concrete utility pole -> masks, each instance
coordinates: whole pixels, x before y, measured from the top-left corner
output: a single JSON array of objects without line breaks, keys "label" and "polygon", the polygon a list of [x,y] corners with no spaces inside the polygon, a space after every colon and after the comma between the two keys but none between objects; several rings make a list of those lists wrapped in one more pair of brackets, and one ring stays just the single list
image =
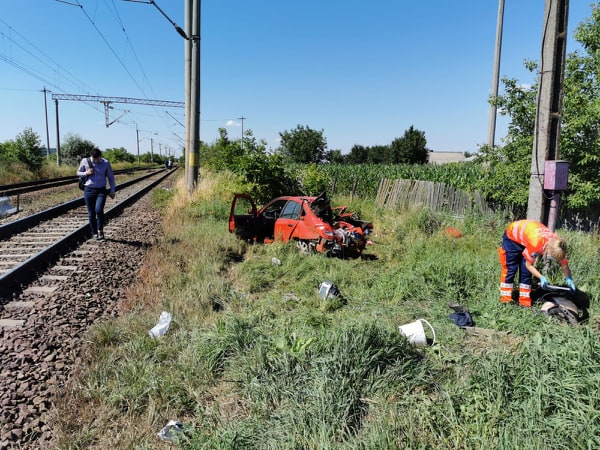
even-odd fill
[{"label": "concrete utility pole", "polygon": [[538,99],[533,146],[527,218],[547,223],[549,199],[544,195],[544,170],[545,160],[558,160],[563,90],[564,70],[566,54],[567,25],[568,21],[568,0],[545,0],[545,6],[541,58],[539,66],[540,74],[539,78]]},{"label": "concrete utility pole", "polygon": [[47,149],[47,153],[46,155],[48,158],[50,153],[49,135],[48,117],[47,102],[47,95],[46,97],[47,92],[51,92],[44,87],[42,91],[44,94],[45,117],[46,135]]},{"label": "concrete utility pole", "polygon": [[199,165],[200,123],[200,22],[201,0],[193,0],[192,9],[192,19],[185,22],[188,24],[191,22],[191,34],[188,29],[186,31],[191,41],[190,93],[189,94],[189,102],[190,116],[187,122],[189,129],[188,145],[187,154],[189,162],[185,161],[189,169],[186,175],[187,179],[187,189],[190,194],[195,190],[198,181]]},{"label": "concrete utility pole", "polygon": [[243,142],[244,136],[244,120],[246,119],[243,115],[239,118],[237,119],[241,120],[241,149],[243,152],[244,148],[244,140]]},{"label": "concrete utility pole", "polygon": [[56,120],[56,136],[57,140],[56,149],[56,156],[57,166],[60,166],[60,143],[59,122],[59,113],[58,100],[55,100]]},{"label": "concrete utility pole", "polygon": [[140,144],[139,135],[139,131],[137,127],[137,122],[136,125],[136,134],[137,152],[137,159],[138,165],[140,162],[140,155],[139,142]]},{"label": "concrete utility pole", "polygon": [[[498,95],[500,62],[501,58],[501,51],[503,27],[504,7],[505,0],[499,0],[498,16],[497,20],[496,41],[494,62],[491,93],[491,98],[496,98]],[[492,147],[495,145],[495,134],[497,114],[497,107],[493,103],[490,107],[488,134],[488,145]]]},{"label": "concrete utility pole", "polygon": [[[190,108],[191,104],[191,65],[192,43],[190,39],[186,36],[184,43],[184,67],[185,111],[185,125],[184,160],[186,187],[190,171],[190,161],[189,152],[191,139],[190,138],[190,121],[192,116]],[[191,33],[193,20],[192,13],[192,0],[184,0],[184,28],[188,36]]]}]

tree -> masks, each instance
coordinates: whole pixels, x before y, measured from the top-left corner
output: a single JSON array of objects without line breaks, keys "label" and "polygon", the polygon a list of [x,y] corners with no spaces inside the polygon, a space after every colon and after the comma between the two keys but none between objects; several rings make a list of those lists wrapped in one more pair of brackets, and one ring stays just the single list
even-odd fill
[{"label": "tree", "polygon": [[563,110],[563,124],[561,130],[560,158],[570,161],[569,190],[566,200],[569,207],[581,210],[589,209],[598,210],[600,206],[600,183],[598,183],[598,173],[600,169],[600,125],[598,119],[600,112],[600,49],[600,3],[592,6],[592,14],[589,20],[581,23],[577,28],[574,34],[575,39],[580,42],[583,50],[571,53],[566,61]]},{"label": "tree", "polygon": [[60,148],[60,156],[62,160],[68,163],[76,163],[80,160],[90,155],[90,153],[96,146],[93,142],[83,139],[80,135],[72,133],[68,133],[65,138],[63,143]]},{"label": "tree", "polygon": [[30,128],[26,128],[22,133],[18,134],[14,141],[8,141],[3,144],[2,159],[8,162],[22,162],[27,168],[33,172],[38,172],[42,167],[44,159],[43,147],[39,135]]},{"label": "tree", "polygon": [[136,158],[135,156],[128,153],[125,148],[122,147],[118,148],[111,148],[107,149],[102,155],[112,163],[121,162],[126,162],[131,163],[135,162]]},{"label": "tree", "polygon": [[367,147],[367,162],[375,164],[394,164],[394,155],[393,150],[391,145],[377,145],[375,146]]},{"label": "tree", "polygon": [[327,151],[325,155],[325,159],[326,161],[331,163],[342,164],[345,162],[345,158],[340,149],[334,149],[336,150],[331,150]]},{"label": "tree", "polygon": [[403,137],[394,139],[391,144],[395,164],[396,163],[419,164],[423,164],[427,162],[428,151],[426,147],[426,143],[425,132],[417,130],[411,125],[409,129],[405,131]]},{"label": "tree", "polygon": [[248,193],[252,195],[257,202],[263,202],[280,195],[292,195],[298,192],[298,184],[287,168],[287,162],[281,154],[268,154],[267,149],[267,142],[263,140],[256,140],[251,129],[245,130],[243,138],[244,146],[241,146],[241,140],[233,141],[229,139],[226,129],[219,128],[219,137],[215,143],[211,145],[202,144],[201,163],[215,170],[229,170],[242,176],[248,186]]},{"label": "tree", "polygon": [[[597,210],[600,206],[600,186],[597,175],[600,168],[600,126],[598,119],[600,108],[600,99],[597,94],[600,90],[600,4],[594,4],[591,18],[579,24],[574,34],[575,39],[581,43],[582,49],[569,54],[566,59],[559,153],[559,158],[570,162],[569,189],[560,202],[575,210]],[[496,200],[514,205],[521,206],[527,203],[536,109],[537,84],[530,89],[523,89],[515,79],[503,79],[505,94],[491,100],[503,114],[511,118],[504,147],[483,147],[479,159],[488,168],[488,175],[479,188]],[[527,62],[526,67],[534,73],[537,69],[536,62]]]},{"label": "tree", "polygon": [[[533,143],[533,134],[535,125],[536,103],[537,93],[536,89],[523,87],[517,80],[505,78],[502,80],[506,94],[497,98],[493,103],[503,114],[511,117],[511,121],[508,126],[508,134],[504,140],[505,146],[481,146],[477,160],[485,167],[484,176],[476,185],[476,189],[488,199],[499,204],[508,204],[514,207],[517,215],[522,216],[526,215],[529,191],[529,176],[531,165],[531,154]],[[526,67],[531,71],[535,70],[536,64],[532,62],[526,62]]]},{"label": "tree", "polygon": [[284,157],[298,163],[322,163],[325,159],[325,154],[327,146],[326,140],[323,135],[323,130],[319,131],[314,130],[307,126],[298,125],[295,130],[281,132],[279,133],[281,140],[279,151]]},{"label": "tree", "polygon": [[364,146],[355,144],[352,148],[349,154],[347,155],[346,160],[349,164],[357,164],[366,163],[368,160],[368,149]]}]

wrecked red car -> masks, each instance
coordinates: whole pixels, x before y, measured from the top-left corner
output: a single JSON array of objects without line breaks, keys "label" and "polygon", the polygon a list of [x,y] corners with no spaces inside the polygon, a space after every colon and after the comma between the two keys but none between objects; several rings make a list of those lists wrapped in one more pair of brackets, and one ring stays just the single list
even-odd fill
[{"label": "wrecked red car", "polygon": [[357,256],[364,250],[368,241],[367,237],[371,232],[373,227],[371,222],[359,220],[355,213],[347,212],[345,206],[332,208],[326,195],[312,196],[284,196],[275,198],[258,210],[250,195],[236,194],[233,199],[229,221],[229,231],[248,241],[266,243],[295,241],[299,249],[307,253],[315,251],[333,256]]}]

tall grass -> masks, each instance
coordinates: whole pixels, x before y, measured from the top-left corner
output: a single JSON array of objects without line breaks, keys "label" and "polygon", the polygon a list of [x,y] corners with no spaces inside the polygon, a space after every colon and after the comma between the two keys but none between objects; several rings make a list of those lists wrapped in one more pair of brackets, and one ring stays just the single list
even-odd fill
[{"label": "tall grass", "polygon": [[[600,443],[599,357],[597,299],[600,282],[597,275],[598,242],[581,233],[567,233],[575,279],[591,300],[589,322],[576,329],[554,322],[531,310],[498,303],[498,267],[496,249],[505,224],[494,218],[471,217],[461,220],[422,210],[380,211],[367,199],[334,198],[332,203],[348,205],[376,224],[365,258],[346,260],[299,254],[293,245],[248,245],[226,232],[231,194],[239,189],[238,181],[228,176],[205,174],[198,191],[190,199],[181,183],[167,193],[161,191],[157,204],[170,204],[165,211],[165,238],[149,254],[137,285],[131,287],[123,305],[129,312],[115,321],[95,327],[89,338],[89,364],[71,387],[63,408],[59,448],[161,448],[156,434],[171,418],[184,422],[187,433],[179,436],[177,447],[189,449],[239,449],[542,448],[596,448]],[[436,328],[436,345],[413,348],[398,331],[399,325],[424,317]],[[448,319],[450,301],[468,306],[478,327],[493,330],[489,335],[468,335]],[[163,309],[173,313],[171,329],[160,341],[146,335]],[[336,283],[344,300],[334,304],[318,296],[318,284],[326,279]],[[450,226],[461,229],[463,237],[451,237],[444,231]]]}]

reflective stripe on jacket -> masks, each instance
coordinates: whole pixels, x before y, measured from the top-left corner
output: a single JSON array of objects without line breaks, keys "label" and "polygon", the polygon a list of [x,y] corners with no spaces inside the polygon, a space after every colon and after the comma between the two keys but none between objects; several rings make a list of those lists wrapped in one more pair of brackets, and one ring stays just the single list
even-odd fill
[{"label": "reflective stripe on jacket", "polygon": [[[506,229],[507,237],[514,242],[525,247],[523,255],[527,261],[533,264],[536,258],[542,254],[545,250],[547,243],[552,239],[558,238],[558,236],[542,223],[531,220],[520,220],[510,223]],[[560,264],[565,264],[567,260],[563,260]]]}]

